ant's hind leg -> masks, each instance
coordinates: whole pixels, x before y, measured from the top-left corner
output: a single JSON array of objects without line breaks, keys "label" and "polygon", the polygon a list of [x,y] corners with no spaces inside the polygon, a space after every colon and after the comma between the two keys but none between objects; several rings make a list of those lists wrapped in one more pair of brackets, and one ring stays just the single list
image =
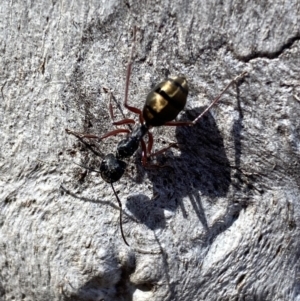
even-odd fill
[{"label": "ant's hind leg", "polygon": [[198,121],[200,119],[219,101],[221,97],[234,83],[238,83],[238,81],[248,74],[247,73],[245,70],[244,72],[239,75],[230,81],[230,82],[221,92],[212,102],[203,112],[192,121],[175,121],[167,122],[163,125],[168,126],[191,126],[195,125]]},{"label": "ant's hind leg", "polygon": [[200,119],[216,104],[224,93],[235,83],[239,83],[237,82],[242,79],[242,78],[248,74],[248,73],[249,72],[245,71],[239,75],[230,81],[230,82],[221,92],[212,102],[201,114],[192,121],[192,125],[195,125],[199,119]]},{"label": "ant's hind leg", "polygon": [[141,110],[135,107],[131,106],[128,105],[128,97],[129,85],[131,72],[131,68],[132,62],[129,62],[127,69],[126,81],[125,92],[124,106],[130,111],[134,113],[139,115],[139,119],[141,123],[141,125],[144,121]]},{"label": "ant's hind leg", "polygon": [[136,27],[134,27],[133,32],[133,43],[131,52],[131,56],[130,56],[127,68],[126,79],[125,89],[124,106],[130,111],[134,113],[139,115],[139,119],[142,125],[144,123],[144,119],[142,115],[142,111],[139,109],[135,107],[128,105],[128,95],[130,79],[132,67],[133,57],[134,52],[135,48],[136,36]]},{"label": "ant's hind leg", "polygon": [[163,125],[166,126],[192,126],[193,124],[193,122],[188,121],[184,122],[186,121],[169,121],[171,122],[167,122]]}]

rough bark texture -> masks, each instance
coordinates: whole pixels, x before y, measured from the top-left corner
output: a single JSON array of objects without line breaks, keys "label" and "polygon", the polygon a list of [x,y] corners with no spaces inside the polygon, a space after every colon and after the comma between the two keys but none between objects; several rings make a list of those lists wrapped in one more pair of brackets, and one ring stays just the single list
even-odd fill
[{"label": "rough bark texture", "polygon": [[[300,0],[282,1],[119,1],[115,0],[63,1],[2,1],[0,13],[1,89],[0,115],[1,119],[0,173],[0,300],[7,300],[256,300],[300,300],[299,246],[300,128]],[[102,135],[112,128],[108,107],[109,96],[102,87],[111,89],[115,98],[112,102],[116,120],[133,115],[123,108],[126,67],[132,44],[132,27],[138,27],[133,69],[130,87],[130,104],[141,108],[151,87],[168,75],[186,74],[190,88],[187,107],[178,119],[191,120],[201,112],[232,78],[246,69],[250,74],[226,93],[220,102],[193,128],[177,128],[163,127],[154,130],[156,150],[173,141],[179,142],[178,148],[157,157],[157,162],[170,168],[144,169],[140,162],[140,151],[131,159],[126,173],[115,186],[124,207],[124,230],[131,249],[125,245],[120,235],[118,206],[110,186],[103,181],[98,173],[87,171],[74,163],[82,164],[97,169],[104,154],[114,152],[120,137],[111,138],[101,143],[91,142],[96,153],[76,138],[66,134],[65,128]]]}]

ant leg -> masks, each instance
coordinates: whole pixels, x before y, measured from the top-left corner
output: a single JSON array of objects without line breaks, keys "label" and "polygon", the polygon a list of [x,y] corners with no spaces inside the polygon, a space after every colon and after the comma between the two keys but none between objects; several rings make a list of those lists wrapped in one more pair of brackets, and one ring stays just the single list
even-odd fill
[{"label": "ant leg", "polygon": [[236,83],[242,78],[246,75],[247,75],[247,71],[245,71],[239,75],[232,80],[231,81],[212,102],[199,116],[192,121],[192,124],[195,125],[199,119],[203,117],[203,115],[207,113],[211,108],[211,107],[215,105],[221,97],[229,88],[232,84]]},{"label": "ant leg", "polygon": [[114,98],[113,94],[112,93],[108,88],[104,87],[103,86],[103,90],[107,93],[109,94],[109,105],[108,107],[110,116],[112,120],[112,124],[115,125],[133,124],[135,124],[135,120],[127,118],[124,119],[119,121],[113,121],[114,119],[114,115],[112,102],[112,98]]},{"label": "ant leg", "polygon": [[67,133],[73,135],[78,138],[98,139],[101,140],[106,138],[112,136],[116,135],[120,133],[130,133],[130,130],[126,129],[118,129],[111,131],[104,135],[105,136],[100,137],[96,135],[83,133],[75,132],[68,129],[65,129]]},{"label": "ant leg", "polygon": [[169,149],[173,147],[177,147],[178,145],[178,143],[169,143],[171,144],[167,147],[163,148],[160,150],[154,153],[150,154],[149,155],[148,157],[156,156],[165,152]]},{"label": "ant leg", "polygon": [[170,121],[172,122],[167,122],[163,125],[166,126],[190,126],[194,125],[193,122],[190,122],[186,121],[188,122],[181,121],[183,122],[179,121]]},{"label": "ant leg", "polygon": [[153,134],[150,132],[148,132],[148,143],[147,147],[146,144],[143,139],[141,140],[142,150],[142,162],[143,166],[149,165],[148,164],[147,159],[152,156],[151,152],[153,145]]},{"label": "ant leg", "polygon": [[[162,168],[171,167],[169,166],[162,165],[156,164],[149,164],[148,162],[148,158],[154,156],[155,156],[164,152],[170,148],[175,146],[178,144],[176,143],[172,143],[167,147],[160,150],[152,154],[150,154],[151,149],[153,145],[153,137],[151,133],[150,133],[148,145],[148,147],[146,147],[146,144],[143,139],[141,140],[142,152],[142,159],[141,161],[143,166],[147,168]],[[147,154],[147,149],[149,154],[148,156]]]},{"label": "ant leg", "polygon": [[[93,134],[81,133],[66,129],[64,130],[69,134],[73,135],[76,137],[81,139],[85,138],[92,139],[97,139],[101,140],[106,138],[112,136],[122,133],[130,133],[130,130],[128,129],[121,128],[114,130],[107,133],[103,136],[100,136],[102,137]],[[135,121],[132,119],[124,119],[122,120],[117,122],[113,122],[113,126],[114,125],[135,124]]]},{"label": "ant leg", "polygon": [[101,137],[91,134],[81,133],[70,130],[66,128],[65,130],[67,133],[68,134],[74,135],[76,137],[81,139],[84,138],[89,138],[87,139],[92,138],[99,138]]},{"label": "ant leg", "polygon": [[202,118],[219,100],[223,94],[227,91],[232,84],[236,83],[248,73],[245,71],[233,79],[212,102],[201,114],[192,121],[191,122],[187,122],[175,121],[167,122],[163,125],[168,126],[192,126],[196,124],[198,120]]},{"label": "ant leg", "polygon": [[131,124],[135,124],[135,121],[136,120],[127,118],[116,122],[111,123],[114,125],[118,125]]},{"label": "ant leg", "polygon": [[111,119],[112,119],[112,124],[118,126],[118,125],[131,124],[135,124],[135,120],[133,119],[126,118],[122,120],[118,121],[113,121],[114,120],[114,116],[112,103],[111,100],[113,96],[112,97],[112,92],[106,88],[103,88],[106,93],[109,93],[110,97],[109,102],[109,111]]},{"label": "ant leg", "polygon": [[177,146],[177,143],[170,143],[170,145],[169,146],[164,148],[160,150],[155,152],[156,153],[151,153],[151,152],[153,145],[154,140],[153,139],[153,134],[150,132],[148,132],[148,137],[149,137],[148,141],[147,154],[148,152],[147,158],[149,158],[160,154],[166,151],[172,147],[173,147]]},{"label": "ant leg", "polygon": [[133,32],[133,45],[132,47],[131,54],[127,68],[126,78],[125,91],[124,106],[130,111],[134,113],[139,115],[139,119],[141,123],[141,125],[144,121],[141,110],[135,107],[131,106],[128,105],[128,97],[129,85],[131,73],[133,57],[134,49],[135,49],[136,33],[136,27],[134,27]]},{"label": "ant leg", "polygon": [[110,96],[109,109],[109,111],[111,119],[114,120],[113,105],[112,107],[111,98]]},{"label": "ant leg", "polygon": [[151,153],[151,152],[153,145],[154,141],[153,138],[153,134],[149,132],[148,133],[149,140],[148,141],[147,154],[148,152],[147,158],[158,155],[168,150],[169,148],[174,147],[178,145],[178,143],[170,143],[170,145],[169,146],[164,148],[160,150],[155,152],[156,153]]},{"label": "ant leg", "polygon": [[147,160],[147,150],[146,145],[142,137],[141,141],[142,151],[142,161],[141,159],[142,164],[144,167],[148,165]]},{"label": "ant leg", "polygon": [[151,155],[150,156],[153,145],[153,135],[152,133],[148,131],[148,144],[147,151],[149,155],[148,156],[148,157],[152,156]]},{"label": "ant leg", "polygon": [[112,124],[118,126],[118,125],[122,125],[126,124],[127,125],[131,124],[135,124],[135,120],[133,119],[126,118],[122,120],[118,121],[114,121],[114,116],[112,102],[112,98],[114,97],[112,93],[108,88],[104,87],[103,86],[103,90],[107,93],[109,93],[109,112],[112,122]]},{"label": "ant leg", "polygon": [[112,136],[116,135],[120,133],[127,133],[127,134],[131,132],[130,130],[121,128],[122,129],[117,129],[109,132],[103,136],[99,138],[101,140],[106,138]]}]

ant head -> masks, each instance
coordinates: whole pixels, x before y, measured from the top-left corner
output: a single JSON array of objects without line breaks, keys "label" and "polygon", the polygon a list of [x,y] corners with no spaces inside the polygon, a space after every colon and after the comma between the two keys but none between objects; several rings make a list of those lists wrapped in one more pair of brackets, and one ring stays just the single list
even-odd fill
[{"label": "ant head", "polygon": [[100,171],[102,179],[108,183],[113,183],[119,180],[123,175],[125,171],[127,165],[124,161],[117,159],[113,154],[109,154],[104,157],[100,167]]}]

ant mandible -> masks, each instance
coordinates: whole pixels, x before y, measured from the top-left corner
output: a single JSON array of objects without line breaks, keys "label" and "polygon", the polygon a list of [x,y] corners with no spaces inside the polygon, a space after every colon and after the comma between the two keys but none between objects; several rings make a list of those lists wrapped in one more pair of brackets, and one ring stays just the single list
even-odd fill
[{"label": "ant mandible", "polygon": [[[173,144],[155,153],[151,153],[153,145],[153,135],[149,130],[153,127],[164,126],[194,126],[202,116],[208,112],[219,100],[224,93],[235,83],[247,74],[247,71],[242,73],[231,81],[203,112],[192,121],[173,121],[177,116],[185,107],[188,93],[188,86],[186,78],[182,76],[168,78],[154,87],[147,96],[143,111],[128,104],[128,96],[129,84],[131,73],[136,34],[136,30],[134,27],[133,34],[133,44],[131,54],[127,68],[124,105],[128,110],[138,115],[140,123],[135,126],[132,131],[124,128],[119,128],[109,132],[101,137],[92,134],[80,133],[66,129],[66,132],[80,138],[89,138],[102,140],[108,137],[123,133],[127,133],[127,137],[119,142],[115,154],[110,153],[103,158],[100,168],[100,174],[103,180],[110,184],[119,204],[120,210],[120,226],[122,238],[127,246],[129,246],[124,234],[122,224],[122,204],[114,188],[113,183],[119,180],[123,175],[128,164],[123,160],[132,156],[141,144],[142,150],[142,164],[146,167],[148,158],[163,152],[173,146]],[[113,123],[113,125],[127,125],[136,123],[134,119],[127,118]],[[143,138],[147,133],[148,137],[148,144],[147,146]],[[112,118],[112,109],[110,106],[110,114]],[[93,171],[99,172],[95,169],[87,168]]]}]

